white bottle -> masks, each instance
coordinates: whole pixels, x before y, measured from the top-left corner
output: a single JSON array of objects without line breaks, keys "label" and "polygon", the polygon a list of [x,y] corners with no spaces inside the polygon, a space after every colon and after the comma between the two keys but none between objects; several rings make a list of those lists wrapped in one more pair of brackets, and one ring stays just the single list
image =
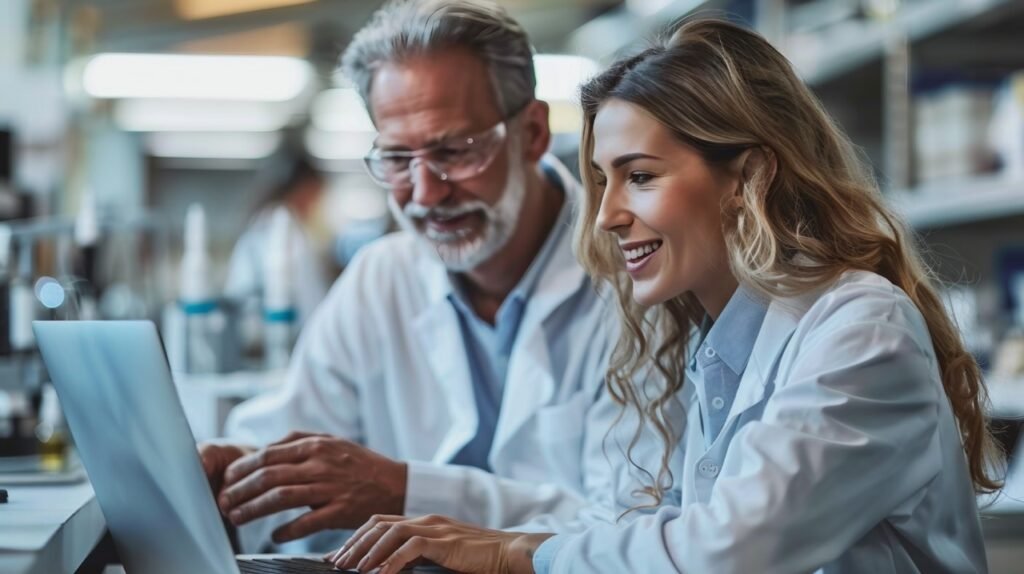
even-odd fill
[{"label": "white bottle", "polygon": [[281,369],[287,367],[295,336],[297,318],[294,300],[294,289],[292,280],[291,249],[292,224],[290,215],[284,206],[275,209],[271,216],[267,242],[266,256],[263,267],[263,306],[264,328],[264,350],[265,366],[269,369]]},{"label": "white bottle", "polygon": [[179,307],[183,315],[183,354],[180,367],[187,373],[212,373],[218,371],[217,347],[216,336],[218,329],[217,303],[210,284],[210,262],[207,246],[205,212],[200,204],[191,204],[188,209],[185,220],[184,237],[184,252],[179,277]]},{"label": "white bottle", "polygon": [[19,252],[19,259],[18,272],[11,281],[9,287],[10,306],[9,311],[9,337],[11,350],[17,353],[31,351],[35,346],[34,334],[32,328],[32,321],[36,319],[37,302],[31,281],[33,272],[32,263],[32,246],[28,239],[22,239]]}]

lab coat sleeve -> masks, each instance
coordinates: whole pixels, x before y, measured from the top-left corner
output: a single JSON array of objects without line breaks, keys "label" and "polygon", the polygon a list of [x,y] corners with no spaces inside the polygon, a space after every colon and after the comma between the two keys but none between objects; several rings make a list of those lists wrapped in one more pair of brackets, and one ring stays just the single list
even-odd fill
[{"label": "lab coat sleeve", "polygon": [[598,398],[592,399],[585,416],[583,449],[580,453],[585,496],[561,485],[507,479],[475,468],[416,461],[409,462],[409,476],[405,514],[412,516],[439,514],[491,528],[504,528],[510,525],[520,525],[508,529],[523,532],[553,532],[578,531],[592,521],[611,521],[610,465],[601,451],[601,440],[618,406],[605,399],[599,383],[590,390]]},{"label": "lab coat sleeve", "polygon": [[762,417],[742,427],[733,438],[708,501],[663,509],[623,527],[599,525],[561,541],[550,572],[558,573],[594,572],[775,573],[811,572],[839,556],[898,507],[911,501],[940,472],[940,459],[931,447],[936,433],[938,401],[944,400],[929,340],[920,318],[903,321],[831,309],[788,358],[783,356],[774,394],[768,399]]},{"label": "lab coat sleeve", "polygon": [[407,516],[437,514],[489,528],[499,528],[524,521],[533,514],[542,513],[572,517],[584,502],[583,498],[568,489],[549,483],[539,483],[503,478],[474,467],[433,463],[421,461],[410,461],[405,512]]},{"label": "lab coat sleeve", "polygon": [[509,529],[520,532],[576,533],[598,524],[626,523],[650,512],[655,500],[641,490],[650,484],[661,463],[663,443],[650,426],[643,426],[632,451],[629,446],[637,430],[636,414],[616,403],[602,383],[599,395],[587,416],[580,465],[582,470],[584,503],[571,518],[549,513],[532,518],[529,522]]}]

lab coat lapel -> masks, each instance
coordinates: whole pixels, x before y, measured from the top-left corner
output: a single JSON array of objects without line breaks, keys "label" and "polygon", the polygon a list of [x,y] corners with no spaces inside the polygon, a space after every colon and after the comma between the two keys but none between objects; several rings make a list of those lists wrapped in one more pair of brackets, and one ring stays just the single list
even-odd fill
[{"label": "lab coat lapel", "polygon": [[571,234],[566,230],[527,303],[524,315],[511,354],[499,419],[492,448],[492,464],[520,428],[542,407],[551,401],[558,383],[554,377],[544,326],[557,308],[581,288],[587,276],[574,257],[571,246]]},{"label": "lab coat lapel", "polygon": [[738,390],[728,417],[723,428],[728,427],[734,419],[763,399],[767,383],[798,322],[801,315],[790,303],[790,299],[772,299],[751,353],[750,359],[742,377]]},{"label": "lab coat lapel", "polygon": [[478,418],[466,348],[456,311],[447,298],[452,288],[445,268],[430,254],[425,254],[420,263],[420,271],[427,287],[428,303],[424,310],[413,319],[413,327],[428,361],[427,366],[445,394],[447,402],[451,425],[433,457],[433,463],[447,463],[477,434]]}]

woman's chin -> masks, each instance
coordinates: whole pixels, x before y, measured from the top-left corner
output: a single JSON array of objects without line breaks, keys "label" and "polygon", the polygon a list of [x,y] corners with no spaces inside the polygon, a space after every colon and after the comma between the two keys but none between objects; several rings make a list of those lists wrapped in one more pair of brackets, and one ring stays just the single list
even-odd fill
[{"label": "woman's chin", "polygon": [[651,307],[663,303],[672,297],[660,292],[652,286],[648,286],[641,283],[634,282],[632,295],[636,303],[645,307]]}]

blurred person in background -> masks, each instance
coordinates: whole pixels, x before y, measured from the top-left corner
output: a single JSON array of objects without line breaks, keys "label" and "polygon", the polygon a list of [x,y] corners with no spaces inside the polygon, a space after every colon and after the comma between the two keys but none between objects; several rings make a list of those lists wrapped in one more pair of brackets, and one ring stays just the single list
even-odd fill
[{"label": "blurred person in background", "polygon": [[229,262],[224,291],[228,298],[241,301],[259,300],[265,290],[265,266],[268,252],[275,248],[269,244],[274,213],[281,209],[288,214],[290,223],[287,249],[289,266],[292,270],[290,286],[299,325],[303,324],[326,295],[329,286],[326,250],[317,245],[314,231],[317,224],[317,210],[321,207],[326,185],[325,178],[303,154],[289,153],[278,167],[255,204],[245,230],[234,246]]},{"label": "blurred person in background", "polygon": [[610,469],[601,445],[617,409],[602,397],[603,379],[616,326],[609,293],[601,298],[572,254],[570,224],[579,186],[566,168],[546,152],[551,138],[547,104],[536,99],[533,54],[524,31],[502,8],[490,1],[411,0],[387,3],[354,38],[343,59],[343,68],[359,89],[380,135],[366,161],[369,174],[389,191],[389,204],[403,229],[361,249],[302,331],[284,388],[237,407],[228,421],[229,444],[201,446],[202,458],[222,510],[246,541],[270,538],[279,543],[330,529],[355,529],[375,514],[448,515],[496,529],[533,521],[559,531],[585,520],[608,520],[611,503],[589,505],[589,491],[610,499]]},{"label": "blurred person in background", "polygon": [[[665,504],[655,513],[626,524],[598,524],[581,533],[551,535],[490,530],[440,517],[375,516],[329,559],[340,567],[391,574],[423,558],[459,572],[488,574],[607,573],[968,573],[988,571],[975,493],[997,490],[999,458],[985,424],[985,388],[978,365],[965,349],[903,224],[887,209],[869,168],[779,52],[756,33],[726,22],[700,19],[684,23],[667,42],[617,63],[583,87],[584,133],[581,148],[584,188],[577,233],[579,254],[591,275],[614,287],[619,297],[623,331],[608,375],[609,388],[627,409],[655,423],[683,429],[681,439],[661,444],[671,462],[652,472],[648,490]],[[652,367],[669,377],[661,390],[638,384],[637,375]]]}]

